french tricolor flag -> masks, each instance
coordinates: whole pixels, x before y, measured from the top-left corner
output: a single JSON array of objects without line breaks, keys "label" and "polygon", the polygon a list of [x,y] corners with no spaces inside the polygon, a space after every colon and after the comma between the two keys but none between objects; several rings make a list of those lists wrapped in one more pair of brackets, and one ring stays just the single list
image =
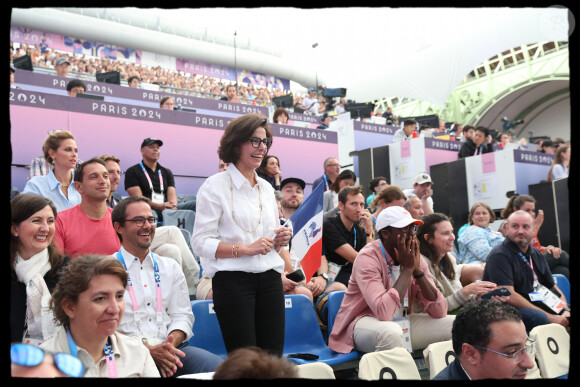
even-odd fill
[{"label": "french tricolor flag", "polygon": [[321,264],[322,244],[323,208],[323,202],[324,184],[321,182],[288,220],[292,223],[293,235],[291,245],[292,250],[300,260],[303,272],[306,278],[305,281],[309,282],[313,274],[317,271]]}]

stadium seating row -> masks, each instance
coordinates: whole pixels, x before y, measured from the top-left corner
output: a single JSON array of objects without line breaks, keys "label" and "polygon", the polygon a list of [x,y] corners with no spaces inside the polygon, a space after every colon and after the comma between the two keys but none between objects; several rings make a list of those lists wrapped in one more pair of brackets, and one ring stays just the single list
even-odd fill
[{"label": "stadium seating row", "polygon": [[[340,354],[329,349],[323,338],[313,305],[305,295],[286,295],[286,323],[284,357],[301,366],[309,365],[303,369],[299,367],[299,377],[330,379],[334,378],[331,370],[343,369],[349,365],[353,368],[358,368],[358,378],[366,380],[395,379],[420,380],[421,376],[412,355],[403,348],[399,348],[371,353],[361,353],[354,350],[348,354]],[[530,333],[530,338],[536,341],[537,349],[535,357],[536,363],[533,369],[529,370],[527,378],[568,378],[570,342],[569,335],[563,327],[557,324],[550,324],[534,328]],[[227,354],[215,312],[212,300],[195,300],[190,302],[196,320],[193,329],[194,336],[190,340],[190,345],[203,348],[224,358]],[[455,359],[451,340],[432,344],[423,350],[423,355],[429,371],[429,379],[433,377]],[[330,330],[345,292],[332,292],[333,297],[329,297],[329,328]],[[319,356],[314,360],[308,360],[301,354],[309,354]]]}]

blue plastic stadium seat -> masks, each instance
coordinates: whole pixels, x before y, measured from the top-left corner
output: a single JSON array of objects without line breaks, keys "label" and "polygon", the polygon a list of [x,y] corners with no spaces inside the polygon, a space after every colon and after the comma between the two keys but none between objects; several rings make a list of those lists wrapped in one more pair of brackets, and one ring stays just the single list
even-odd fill
[{"label": "blue plastic stadium seat", "polygon": [[328,328],[329,336],[332,331],[332,328],[339,309],[345,293],[345,291],[336,291],[329,293],[328,298]]},{"label": "blue plastic stadium seat", "polygon": [[313,304],[305,295],[286,295],[285,341],[283,354],[286,359],[289,354],[300,353],[316,354],[319,358],[315,360],[308,360],[296,358],[288,358],[290,360],[298,364],[304,364],[318,361],[330,365],[334,365],[358,359],[359,355],[357,351],[353,351],[347,354],[338,353],[330,349],[326,344],[323,337]]},{"label": "blue plastic stadium seat", "polygon": [[570,287],[570,283],[567,277],[561,274],[553,274],[554,281],[558,287],[564,294],[565,297],[568,302],[568,304],[571,304],[570,293],[571,292]]},{"label": "blue plastic stadium seat", "polygon": [[218,320],[213,308],[213,300],[193,300],[191,303],[192,311],[194,315],[193,335],[188,345],[204,349],[225,359],[227,358],[227,353]]}]

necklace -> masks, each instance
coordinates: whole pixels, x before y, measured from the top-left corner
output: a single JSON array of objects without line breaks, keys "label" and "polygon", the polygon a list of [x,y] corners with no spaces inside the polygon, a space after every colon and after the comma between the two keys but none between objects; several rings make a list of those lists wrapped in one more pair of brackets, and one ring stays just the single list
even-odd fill
[{"label": "necklace", "polygon": [[234,207],[233,186],[233,182],[231,176],[230,177],[230,190],[231,194],[232,210],[232,215],[233,219],[238,226],[243,230],[249,233],[253,233],[258,227],[261,223],[262,213],[262,209],[261,192],[259,184],[258,186],[258,191],[259,205],[260,211],[258,223],[254,229],[252,230],[248,230],[241,225],[240,224],[237,220],[235,214]]}]

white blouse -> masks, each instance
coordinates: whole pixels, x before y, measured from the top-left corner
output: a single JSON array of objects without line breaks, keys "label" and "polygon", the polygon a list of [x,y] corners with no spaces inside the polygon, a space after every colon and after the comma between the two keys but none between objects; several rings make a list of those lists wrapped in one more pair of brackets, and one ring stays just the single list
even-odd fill
[{"label": "white blouse", "polygon": [[[215,258],[216,252],[220,242],[229,243],[252,244],[261,237],[274,237],[274,230],[280,228],[279,215],[272,185],[256,175],[257,184],[252,188],[249,182],[232,163],[227,170],[214,175],[207,178],[197,193],[196,217],[191,242],[192,249],[200,258],[204,276],[211,278],[219,271],[241,271],[253,273],[261,273],[272,269],[282,274],[284,267],[284,261],[273,248],[267,255],[241,256],[237,258]],[[260,222],[260,205],[262,208]]]}]

